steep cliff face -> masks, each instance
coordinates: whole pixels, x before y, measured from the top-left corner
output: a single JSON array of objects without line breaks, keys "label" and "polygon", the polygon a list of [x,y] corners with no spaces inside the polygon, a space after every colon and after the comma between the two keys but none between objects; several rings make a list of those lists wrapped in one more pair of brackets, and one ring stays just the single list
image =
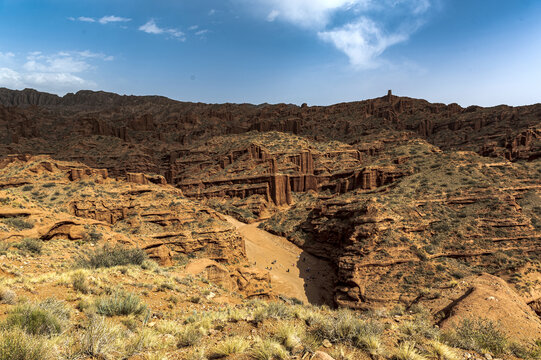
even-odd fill
[{"label": "steep cliff face", "polygon": [[[396,167],[405,175],[390,183],[377,183],[371,192],[361,188],[326,199],[322,197],[301,198],[287,213],[277,213],[262,225],[268,230],[286,236],[310,253],[331,260],[336,266],[338,280],[335,287],[335,300],[338,305],[356,308],[376,308],[401,303],[407,306],[420,302],[436,310],[441,304],[432,304],[435,295],[444,291],[450,283],[485,271],[511,280],[519,291],[525,303],[539,297],[541,288],[525,274],[540,274],[541,268],[534,264],[540,255],[541,224],[539,217],[541,185],[539,178],[539,162],[514,164],[504,160],[496,163],[472,153],[443,153],[427,144],[416,141],[391,150],[393,155],[400,153],[400,158],[410,158]],[[382,154],[381,162],[392,154]],[[431,289],[432,295],[425,294],[426,289]]]}]

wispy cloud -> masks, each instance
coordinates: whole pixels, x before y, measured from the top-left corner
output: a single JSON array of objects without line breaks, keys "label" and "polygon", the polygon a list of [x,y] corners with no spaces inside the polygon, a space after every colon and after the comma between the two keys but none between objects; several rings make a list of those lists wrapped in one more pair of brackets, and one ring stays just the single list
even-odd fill
[{"label": "wispy cloud", "polygon": [[129,18],[122,17],[111,15],[107,15],[109,16],[104,16],[100,18],[96,18],[83,16],[77,17],[68,17],[69,20],[73,21],[77,21],[91,23],[98,23],[104,25],[111,23],[119,23],[128,22],[132,20]]},{"label": "wispy cloud", "polygon": [[0,59],[2,60],[11,59],[16,56],[15,55],[13,52],[0,52]]},{"label": "wispy cloud", "polygon": [[322,40],[332,43],[337,49],[345,53],[349,58],[352,65],[356,67],[365,69],[377,67],[376,58],[384,52],[388,47],[406,40],[407,34],[396,34],[386,35],[382,33],[382,29],[374,22],[368,18],[362,17],[354,23],[349,23],[340,28],[333,29],[328,31],[319,32],[318,35]]},{"label": "wispy cloud", "polygon": [[96,69],[95,60],[110,61],[114,58],[101,53],[86,50],[84,51],[63,51],[51,54],[47,54],[37,51],[28,53],[26,56],[20,59],[13,54],[13,56],[19,65],[0,67],[0,85],[12,88],[21,88],[30,87],[37,88],[41,90],[57,92],[75,91],[84,88],[94,88],[98,85],[93,81],[85,78],[89,71]]},{"label": "wispy cloud", "polygon": [[266,20],[271,22],[280,20],[311,31],[323,41],[333,44],[336,48],[348,56],[351,64],[358,69],[372,68],[378,65],[378,57],[389,47],[407,40],[418,28],[422,18],[431,7],[431,0],[257,0],[259,9],[266,9]]},{"label": "wispy cloud", "polygon": [[96,22],[96,20],[90,17],[86,17],[82,16],[77,18],[75,19],[76,18],[71,18],[69,19],[76,20],[83,22],[87,22],[92,23]]},{"label": "wispy cloud", "polygon": [[149,34],[164,35],[168,35],[173,37],[181,41],[185,41],[186,39],[185,35],[183,32],[173,28],[162,28],[157,25],[154,19],[150,19],[147,23],[139,27],[139,30]]},{"label": "wispy cloud", "polygon": [[275,21],[275,20],[280,14],[280,12],[279,11],[274,9],[269,13],[267,17],[267,21],[271,22]]},{"label": "wispy cloud", "polygon": [[196,32],[195,33],[196,36],[203,36],[210,32],[211,31],[207,29],[203,29],[201,30],[200,30]]},{"label": "wispy cloud", "polygon": [[128,22],[132,20],[129,18],[120,17],[116,16],[108,15],[110,16],[105,16],[99,19],[98,21],[100,24],[104,24],[120,22]]},{"label": "wispy cloud", "polygon": [[110,61],[114,60],[114,57],[103,53],[95,53],[88,50],[86,50],[84,51],[76,52],[76,54],[84,58],[91,58],[100,59],[106,61]]}]

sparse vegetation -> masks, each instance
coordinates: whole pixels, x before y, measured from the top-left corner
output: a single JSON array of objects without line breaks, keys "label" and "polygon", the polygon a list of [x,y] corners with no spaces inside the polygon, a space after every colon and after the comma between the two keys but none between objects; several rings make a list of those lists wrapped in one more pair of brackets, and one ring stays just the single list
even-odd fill
[{"label": "sparse vegetation", "polygon": [[71,279],[72,285],[74,289],[75,290],[84,294],[88,294],[90,292],[90,288],[87,281],[86,275],[82,271],[78,271],[73,274]]},{"label": "sparse vegetation", "polygon": [[223,358],[231,355],[243,353],[249,346],[249,342],[242,337],[236,336],[238,337],[230,337],[216,345],[210,352],[210,358]]},{"label": "sparse vegetation", "polygon": [[26,251],[38,255],[42,253],[43,245],[42,241],[38,239],[32,238],[24,238],[21,242],[15,245],[15,247],[23,251]]},{"label": "sparse vegetation", "polygon": [[27,303],[19,305],[9,313],[4,323],[4,327],[8,329],[17,328],[21,329],[30,335],[49,335],[61,333],[69,317],[69,312],[64,303],[53,299],[48,299],[38,304],[32,303]]},{"label": "sparse vegetation", "polygon": [[80,256],[76,261],[76,266],[84,268],[96,268],[131,265],[136,265],[141,266],[148,257],[144,251],[140,249],[121,246],[104,246],[84,255]]},{"label": "sparse vegetation", "polygon": [[190,324],[182,329],[177,336],[177,346],[181,348],[191,346],[197,343],[203,336],[206,332],[206,330],[198,324]]},{"label": "sparse vegetation", "polygon": [[425,359],[418,351],[416,348],[416,344],[412,342],[404,342],[400,344],[396,350],[395,354],[393,355],[393,359],[398,360],[421,360]]},{"label": "sparse vegetation", "polygon": [[108,323],[104,317],[94,315],[90,317],[88,324],[80,338],[80,352],[81,354],[97,358],[106,358],[114,352],[116,348],[116,342],[120,334],[117,328]]},{"label": "sparse vegetation", "polygon": [[31,229],[34,227],[34,223],[31,221],[16,217],[12,217],[14,218],[8,218],[3,220],[4,223],[13,228],[20,231],[24,230]]},{"label": "sparse vegetation", "polygon": [[48,344],[46,339],[42,337],[30,335],[18,328],[13,328],[8,330],[0,330],[0,360],[53,360],[53,355],[50,344]]},{"label": "sparse vegetation", "polygon": [[255,360],[273,360],[277,359],[280,360],[284,360],[288,358],[288,354],[284,347],[283,347],[277,342],[273,340],[269,339],[259,340],[254,344],[250,353],[251,358]]},{"label": "sparse vegetation", "polygon": [[509,339],[499,329],[498,324],[486,319],[464,319],[457,327],[450,331],[443,334],[443,339],[451,345],[465,349],[472,350],[479,352],[489,352],[495,355],[500,355],[505,353],[509,345]]},{"label": "sparse vegetation", "polygon": [[116,290],[111,295],[97,299],[95,305],[97,313],[103,315],[107,316],[132,315],[130,314],[139,315],[149,310],[146,305],[142,303],[139,297],[131,293],[120,290]]},{"label": "sparse vegetation", "polygon": [[16,299],[16,295],[15,292],[7,288],[0,288],[0,303],[12,305],[15,304]]}]

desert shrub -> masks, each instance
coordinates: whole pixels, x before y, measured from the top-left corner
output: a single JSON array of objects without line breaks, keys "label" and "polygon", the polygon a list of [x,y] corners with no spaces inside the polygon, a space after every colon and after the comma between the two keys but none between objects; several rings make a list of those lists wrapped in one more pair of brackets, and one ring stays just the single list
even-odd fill
[{"label": "desert shrub", "polygon": [[9,218],[4,220],[4,223],[18,230],[22,230],[31,229],[34,227],[34,223],[20,218]]},{"label": "desert shrub", "polygon": [[273,340],[268,339],[262,340],[255,343],[250,352],[250,357],[255,360],[261,360],[288,359],[288,354],[286,350],[277,342]]},{"label": "desert shrub", "polygon": [[79,267],[88,268],[97,268],[130,265],[142,265],[144,261],[148,258],[146,254],[142,249],[136,248],[131,248],[120,246],[104,246],[84,255],[80,256],[76,261],[76,265]]},{"label": "desert shrub", "polygon": [[191,346],[197,343],[202,338],[206,331],[198,324],[190,324],[184,328],[178,333],[177,338],[177,347],[181,348]]},{"label": "desert shrub", "polygon": [[120,290],[116,290],[111,295],[97,299],[95,303],[96,310],[98,314],[108,316],[131,315],[131,314],[138,315],[148,311],[148,307],[143,303],[141,302],[140,298],[132,293],[127,292]]},{"label": "desert shrub", "polygon": [[88,240],[93,242],[97,242],[102,239],[103,235],[95,229],[91,229],[87,234],[88,238]]},{"label": "desert shrub", "polygon": [[429,339],[435,339],[439,337],[440,333],[438,328],[434,327],[430,321],[427,316],[419,316],[414,319],[415,320],[403,322],[399,327],[401,334],[410,340],[419,341],[426,338]]},{"label": "desert shrub", "polygon": [[448,346],[438,341],[434,340],[435,341],[430,342],[430,346],[428,350],[429,357],[433,359],[440,360],[458,360],[459,358],[454,350]]},{"label": "desert shrub", "polygon": [[329,350],[329,354],[333,359],[340,360],[351,360],[364,359],[365,357],[361,355],[361,354],[358,350],[345,347],[346,346],[340,345],[342,346],[336,346]]},{"label": "desert shrub", "polygon": [[360,334],[355,337],[354,341],[354,345],[358,348],[363,350],[368,353],[374,358],[379,358],[384,355],[385,351],[382,340],[380,335],[373,334],[367,333],[363,333],[365,334]]},{"label": "desert shrub", "polygon": [[0,303],[8,304],[12,305],[15,304],[16,296],[15,292],[12,291],[12,290],[4,288],[0,288]]},{"label": "desert shrub", "polygon": [[42,252],[43,244],[41,240],[33,238],[24,238],[21,242],[15,245],[15,247],[21,250],[31,252],[29,253],[37,254],[41,254]]},{"label": "desert shrub", "polygon": [[254,312],[254,321],[259,322],[269,318],[285,320],[285,319],[289,319],[293,317],[293,313],[292,309],[288,306],[282,303],[272,302],[267,305],[259,308]]},{"label": "desert shrub", "polygon": [[44,338],[30,335],[18,328],[14,328],[7,330],[0,330],[0,360],[46,360],[54,358],[49,345]]},{"label": "desert shrub", "polygon": [[178,253],[180,254],[175,255],[173,259],[178,266],[184,266],[188,264],[189,262],[189,257],[184,254]]},{"label": "desert shrub", "polygon": [[47,188],[55,187],[57,185],[54,183],[46,183],[42,185],[42,187]]},{"label": "desert shrub", "polygon": [[406,310],[405,309],[404,305],[400,304],[397,304],[391,309],[390,314],[392,316],[399,316],[404,314]]},{"label": "desert shrub", "polygon": [[22,191],[27,192],[32,190],[33,189],[33,185],[26,185],[22,187]]},{"label": "desert shrub", "polygon": [[218,344],[212,349],[209,357],[212,359],[218,358],[222,358],[227,357],[234,354],[240,354],[244,352],[249,346],[249,342],[241,337],[237,336],[235,337],[231,337],[223,341]]},{"label": "desert shrub", "polygon": [[101,316],[93,315],[90,318],[87,326],[81,336],[80,341],[80,352],[84,355],[90,356],[94,358],[106,358],[116,349],[116,342],[119,336],[119,332],[118,329],[112,326]]},{"label": "desert shrub", "polygon": [[425,358],[421,355],[419,353],[416,349],[415,347],[415,343],[409,342],[402,342],[398,347],[393,357],[394,360],[424,360]]},{"label": "desert shrub", "polygon": [[292,324],[285,322],[287,323],[280,323],[276,329],[274,334],[274,338],[284,346],[288,350],[292,350],[296,346],[301,343],[301,338],[302,332],[300,328]]},{"label": "desert shrub", "polygon": [[382,326],[376,322],[359,319],[352,311],[343,309],[337,312],[336,317],[319,317],[315,319],[310,332],[316,337],[322,340],[327,339],[332,342],[348,342],[359,347],[364,347],[374,342],[375,339],[379,337],[383,330]]},{"label": "desert shrub", "polygon": [[19,328],[31,335],[48,335],[61,333],[69,317],[69,311],[63,302],[53,299],[48,299],[38,304],[28,303],[17,306],[14,310],[9,313],[3,326],[8,329],[15,328]]},{"label": "desert shrub", "polygon": [[452,346],[479,352],[490,352],[496,355],[502,354],[506,352],[508,345],[508,340],[505,334],[498,329],[498,324],[488,319],[464,319],[456,328],[443,334],[443,339]]},{"label": "desert shrub", "polygon": [[0,242],[0,255],[6,255],[9,251],[11,247],[11,244],[8,242]]},{"label": "desert shrub", "polygon": [[71,278],[72,285],[74,289],[75,290],[84,294],[86,294],[90,292],[90,290],[86,277],[84,273],[80,271],[78,271],[73,274]]}]

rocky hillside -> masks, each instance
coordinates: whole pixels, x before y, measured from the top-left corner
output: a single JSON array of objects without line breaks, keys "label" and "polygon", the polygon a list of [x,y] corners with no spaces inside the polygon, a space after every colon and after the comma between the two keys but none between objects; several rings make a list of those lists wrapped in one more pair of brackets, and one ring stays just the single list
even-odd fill
[{"label": "rocky hillside", "polygon": [[[2,200],[0,239],[10,242],[26,238],[84,241],[103,233],[104,244],[122,244],[143,249],[149,257],[168,267],[184,256],[212,261],[194,266],[222,282],[226,288],[249,297],[277,298],[272,289],[272,265],[263,270],[247,259],[244,240],[223,215],[229,215],[287,239],[300,249],[296,267],[306,282],[316,276],[304,262],[308,256],[329,264],[326,270],[332,280],[329,305],[367,311],[385,308],[426,309],[436,325],[448,329],[471,315],[502,323],[510,336],[527,341],[541,337],[541,289],[541,105],[485,108],[438,104],[389,94],[380,98],[325,107],[313,106],[185,103],[154,96],[137,97],[87,91],[60,97],[31,90],[0,90],[0,185]],[[26,221],[35,226],[16,228]]]}]

